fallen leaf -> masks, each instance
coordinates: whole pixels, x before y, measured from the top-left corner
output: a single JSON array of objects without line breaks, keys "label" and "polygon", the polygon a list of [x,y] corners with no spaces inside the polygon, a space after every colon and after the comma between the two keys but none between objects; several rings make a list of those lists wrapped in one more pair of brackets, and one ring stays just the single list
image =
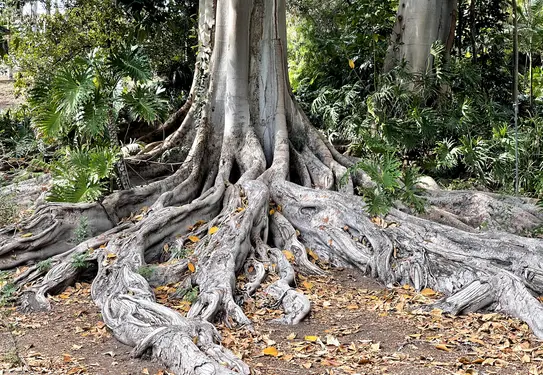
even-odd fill
[{"label": "fallen leaf", "polygon": [[311,342],[315,342],[320,338],[317,336],[313,336],[309,335],[311,336],[306,336],[305,335],[304,340]]},{"label": "fallen leaf", "polygon": [[327,345],[331,345],[339,347],[340,345],[340,341],[339,343],[338,339],[331,335],[327,335],[326,338],[326,343]]},{"label": "fallen leaf", "polygon": [[193,236],[189,236],[188,238],[191,242],[195,243],[199,241],[200,241],[199,237],[192,235]]},{"label": "fallen leaf", "polygon": [[219,230],[219,228],[215,226],[214,226],[210,228],[208,232],[211,235],[215,233]]},{"label": "fallen leaf", "polygon": [[33,233],[26,233],[20,236],[23,238],[28,238],[33,236]]},{"label": "fallen leaf", "polygon": [[294,261],[295,259],[294,255],[291,251],[285,250],[282,251],[285,256],[286,257],[288,261]]},{"label": "fallen leaf", "polygon": [[195,267],[193,263],[189,262],[188,262],[187,266],[190,272],[193,273],[195,272]]},{"label": "fallen leaf", "polygon": [[435,296],[437,293],[433,290],[429,288],[425,288],[420,292],[423,296],[428,297]]},{"label": "fallen leaf", "polygon": [[308,255],[314,259],[315,260],[319,260],[319,259],[318,255],[311,250],[312,249],[307,249],[307,251]]},{"label": "fallen leaf", "polygon": [[276,348],[274,347],[268,347],[264,349],[263,350],[262,352],[264,355],[276,357],[278,356],[278,352]]},{"label": "fallen leaf", "polygon": [[445,344],[439,344],[435,346],[436,349],[449,352],[453,350],[448,346]]}]

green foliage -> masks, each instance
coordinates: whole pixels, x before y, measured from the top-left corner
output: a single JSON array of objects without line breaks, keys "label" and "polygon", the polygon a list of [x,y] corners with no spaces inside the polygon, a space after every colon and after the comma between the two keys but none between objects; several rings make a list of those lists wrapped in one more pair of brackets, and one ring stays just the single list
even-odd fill
[{"label": "green foliage", "polygon": [[[120,148],[111,146],[118,144],[115,125],[122,110],[126,111],[136,120],[152,123],[164,117],[167,107],[167,102],[161,95],[162,91],[157,83],[149,80],[152,74],[147,58],[142,54],[140,47],[124,47],[110,55],[104,50],[96,49],[85,58],[77,58],[63,66],[50,77],[45,77],[30,91],[30,101],[33,106],[34,118],[34,126],[42,138],[60,147],[49,167],[53,176],[53,186],[48,197],[50,201],[67,202],[90,202],[98,200],[108,189],[116,164],[120,157]],[[114,135],[109,127],[114,127]]]},{"label": "green foliage", "polygon": [[61,202],[92,202],[98,200],[104,193],[108,191],[108,179],[114,172],[114,166],[119,156],[119,150],[106,147],[98,147],[92,148],[84,145],[84,147],[74,148],[67,147],[60,149],[57,153],[57,157],[51,162],[50,166],[53,179],[53,185],[47,197],[48,201]]},{"label": "green foliage", "polygon": [[[382,68],[395,16],[396,1],[384,1],[364,0],[352,2],[334,1],[297,0],[288,3],[290,12],[288,23],[289,72],[291,84],[297,97],[305,108],[316,98],[323,87],[334,89],[359,82],[361,87],[356,88],[365,94],[369,93],[374,85]],[[351,60],[355,69],[348,65]],[[318,122],[319,117],[312,119]]]},{"label": "green foliage", "polygon": [[38,152],[38,142],[32,129],[31,125],[30,110],[26,105],[21,105],[17,107],[0,113],[0,155],[0,159],[13,158],[26,158],[33,155]]},{"label": "green foliage", "polygon": [[0,288],[0,307],[4,306],[14,300],[17,289],[16,285],[10,282],[9,282],[5,284]]},{"label": "green foliage", "polygon": [[190,302],[191,304],[197,301],[198,300],[199,290],[198,286],[196,286],[184,292],[183,300]]},{"label": "green foliage", "polygon": [[138,274],[139,274],[147,280],[148,280],[152,277],[156,270],[157,266],[151,265],[146,265],[138,268]]},{"label": "green foliage", "polygon": [[368,213],[375,216],[385,216],[393,205],[395,201],[399,200],[406,204],[418,212],[423,212],[425,207],[425,202],[420,196],[420,192],[416,185],[419,176],[417,167],[402,168],[402,163],[393,152],[389,150],[384,153],[376,153],[354,166],[353,170],[361,169],[371,178],[375,185],[375,187],[359,188],[359,192],[363,195]]},{"label": "green foliage", "polygon": [[86,216],[81,216],[79,220],[78,226],[76,228],[74,232],[74,239],[76,244],[79,244],[83,242],[90,237],[90,231],[88,219]]},{"label": "green foliage", "polygon": [[52,261],[49,259],[41,261],[36,265],[38,271],[41,273],[47,273],[52,267]]},{"label": "green foliage", "polygon": [[84,252],[85,253],[75,254],[72,256],[71,265],[75,268],[79,270],[83,270],[88,268],[90,265],[89,259],[90,257],[88,253]]},{"label": "green foliage", "polygon": [[180,248],[176,246],[170,250],[171,254],[171,259],[184,259],[188,257],[192,252],[192,250],[187,248]]}]

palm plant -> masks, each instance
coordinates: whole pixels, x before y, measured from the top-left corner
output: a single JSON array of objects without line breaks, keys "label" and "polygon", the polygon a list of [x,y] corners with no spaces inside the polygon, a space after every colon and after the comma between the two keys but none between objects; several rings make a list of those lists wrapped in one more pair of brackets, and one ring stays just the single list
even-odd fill
[{"label": "palm plant", "polygon": [[[162,96],[162,88],[152,80],[152,72],[147,60],[138,47],[131,47],[109,54],[101,49],[96,49],[85,58],[78,58],[58,70],[52,76],[36,83],[31,91],[30,99],[35,115],[33,125],[41,137],[51,143],[59,143],[66,148],[60,154],[65,162],[74,162],[73,155],[89,154],[88,156],[101,154],[104,162],[114,160],[119,188],[129,188],[129,180],[123,161],[118,149],[117,121],[122,110],[125,110],[137,120],[152,124],[166,114],[167,102]],[[100,175],[99,180],[108,178],[108,174],[97,173],[92,179],[88,173],[79,174],[75,180],[63,178],[62,166],[58,165],[51,169],[59,182],[49,199],[76,201],[97,199],[106,186],[93,178]],[[116,155],[107,155],[102,152],[107,145]],[[81,193],[83,185],[92,190],[92,194]],[[81,168],[84,163],[76,165]]]}]

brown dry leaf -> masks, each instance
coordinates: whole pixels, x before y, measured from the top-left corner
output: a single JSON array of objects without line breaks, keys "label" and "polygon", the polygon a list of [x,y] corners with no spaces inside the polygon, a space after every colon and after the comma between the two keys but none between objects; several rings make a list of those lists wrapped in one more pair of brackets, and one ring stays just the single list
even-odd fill
[{"label": "brown dry leaf", "polygon": [[167,252],[169,251],[169,245],[167,242],[163,247],[164,251]]},{"label": "brown dry leaf", "polygon": [[437,344],[439,345],[435,345],[435,347],[436,349],[449,352],[453,350],[448,346],[445,344]]},{"label": "brown dry leaf", "polygon": [[302,366],[307,369],[311,368],[312,364],[311,362],[305,362],[307,363],[303,363]]},{"label": "brown dry leaf", "polygon": [[338,347],[340,346],[340,343],[338,339],[331,335],[327,335],[326,338],[326,344],[328,345],[332,345]]},{"label": "brown dry leaf", "polygon": [[72,361],[72,356],[69,354],[63,354],[63,359],[64,363],[68,363]]},{"label": "brown dry leaf", "polygon": [[195,268],[194,264],[190,262],[188,262],[187,266],[190,272],[193,273],[194,273],[196,269]]},{"label": "brown dry leaf", "polygon": [[141,373],[145,375],[149,375],[150,374],[148,369],[146,368],[144,368]]},{"label": "brown dry leaf", "polygon": [[278,356],[278,349],[272,346],[270,347],[268,347],[262,350],[262,353],[267,356],[271,356],[276,357]]},{"label": "brown dry leaf", "polygon": [[195,243],[201,240],[200,239],[200,238],[196,236],[192,235],[187,238],[192,242]]},{"label": "brown dry leaf", "polygon": [[219,228],[215,226],[214,226],[210,228],[208,232],[211,235],[215,233],[219,230]]}]

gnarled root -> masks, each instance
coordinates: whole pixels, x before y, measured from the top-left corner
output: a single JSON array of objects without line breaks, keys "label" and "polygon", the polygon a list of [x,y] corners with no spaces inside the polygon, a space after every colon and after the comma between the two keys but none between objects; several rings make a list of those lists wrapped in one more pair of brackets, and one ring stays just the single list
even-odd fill
[{"label": "gnarled root", "polygon": [[384,222],[377,220],[378,226],[363,212],[364,204],[360,198],[327,191],[317,191],[285,183],[276,183],[271,190],[273,200],[283,207],[282,214],[301,234],[301,242],[335,265],[350,265],[361,269],[382,280],[386,285],[401,284],[410,284],[419,290],[426,287],[433,288],[449,295],[439,306],[453,313],[476,310],[485,307],[498,309],[526,321],[538,337],[543,337],[543,306],[532,294],[543,294],[543,244],[541,240],[519,237],[513,234],[491,232],[471,233],[418,218],[393,209]]}]

